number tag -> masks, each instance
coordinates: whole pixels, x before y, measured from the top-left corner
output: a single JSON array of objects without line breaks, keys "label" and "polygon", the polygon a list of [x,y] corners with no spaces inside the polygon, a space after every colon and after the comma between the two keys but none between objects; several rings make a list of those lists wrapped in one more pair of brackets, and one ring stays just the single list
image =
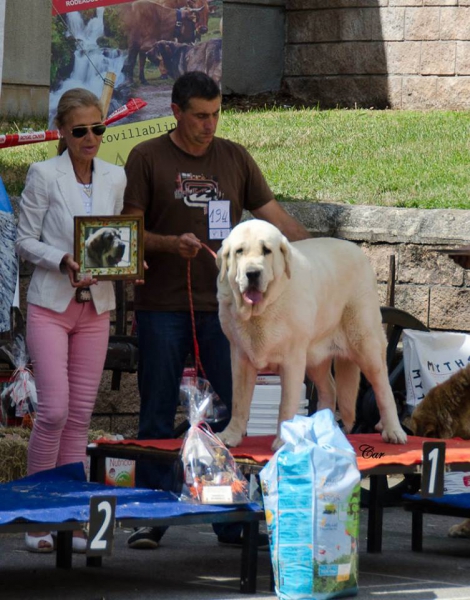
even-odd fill
[{"label": "number tag", "polygon": [[421,495],[425,498],[438,497],[443,495],[444,491],[444,478],[445,456],[445,450],[446,446],[445,442],[423,442],[423,449],[422,471],[421,486]]},{"label": "number tag", "polygon": [[230,200],[218,200],[216,201],[209,201],[208,206],[208,217],[209,239],[212,240],[222,240],[229,236],[231,229],[230,206]]},{"label": "number tag", "polygon": [[111,555],[114,535],[115,520],[116,496],[96,496],[90,498],[90,520],[89,535],[86,552],[87,556],[96,556]]}]

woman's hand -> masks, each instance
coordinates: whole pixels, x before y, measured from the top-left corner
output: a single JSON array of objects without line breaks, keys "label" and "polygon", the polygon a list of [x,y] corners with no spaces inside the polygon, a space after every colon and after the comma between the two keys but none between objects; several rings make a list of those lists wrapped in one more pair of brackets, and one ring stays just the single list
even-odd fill
[{"label": "woman's hand", "polygon": [[79,265],[74,259],[72,255],[68,253],[64,255],[60,264],[61,271],[67,272],[72,287],[77,288],[88,287],[97,283],[97,279],[92,278],[90,274],[86,274],[79,280],[77,280],[79,269]]}]

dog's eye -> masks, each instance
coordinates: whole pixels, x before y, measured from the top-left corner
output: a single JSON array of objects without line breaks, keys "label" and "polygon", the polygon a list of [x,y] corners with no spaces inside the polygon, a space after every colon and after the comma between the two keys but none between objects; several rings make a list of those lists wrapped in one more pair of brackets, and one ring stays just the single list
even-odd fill
[{"label": "dog's eye", "polygon": [[242,255],[243,253],[243,248],[240,248],[236,250],[236,254],[238,255]]},{"label": "dog's eye", "polygon": [[272,253],[272,251],[268,248],[265,246],[264,245],[262,249],[263,255],[267,255]]}]

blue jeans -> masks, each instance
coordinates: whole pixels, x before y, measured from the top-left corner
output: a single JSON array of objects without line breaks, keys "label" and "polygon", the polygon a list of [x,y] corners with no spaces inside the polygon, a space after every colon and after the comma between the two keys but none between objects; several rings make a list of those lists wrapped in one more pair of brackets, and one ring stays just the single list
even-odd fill
[{"label": "blue jeans", "polygon": [[[190,312],[165,312],[136,310],[138,343],[139,347],[138,382],[141,403],[140,410],[138,439],[166,439],[174,437],[174,424],[179,398],[180,382],[188,354],[194,354],[194,345]],[[199,346],[200,358],[205,373],[214,390],[225,404],[230,416],[232,403],[232,384],[229,342],[222,331],[217,312],[195,312],[196,338]],[[174,467],[157,466],[151,461],[142,460],[137,462],[136,473],[136,484],[140,487],[156,488],[166,490],[176,490]],[[239,536],[242,528],[241,524],[214,524],[215,533],[232,539]],[[215,424],[212,428],[216,432],[224,429],[228,423],[228,419]]]}]

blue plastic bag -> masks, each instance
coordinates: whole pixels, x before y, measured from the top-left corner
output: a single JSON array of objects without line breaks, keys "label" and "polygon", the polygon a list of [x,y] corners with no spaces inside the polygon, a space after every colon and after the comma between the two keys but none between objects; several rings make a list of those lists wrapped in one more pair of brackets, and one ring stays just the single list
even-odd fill
[{"label": "blue plastic bag", "polygon": [[357,595],[360,488],[360,474],[356,464],[356,453],[336,423],[332,412],[326,408],[309,417],[297,416],[281,425],[281,437],[285,443],[276,453],[260,473],[260,478],[270,542],[276,594],[282,600],[322,600]]},{"label": "blue plastic bag", "polygon": [[1,178],[0,179],[0,332],[5,332],[10,330],[10,312],[14,301],[17,282],[18,268],[18,259],[16,255],[14,246],[17,234],[14,213],[8,196]]}]

